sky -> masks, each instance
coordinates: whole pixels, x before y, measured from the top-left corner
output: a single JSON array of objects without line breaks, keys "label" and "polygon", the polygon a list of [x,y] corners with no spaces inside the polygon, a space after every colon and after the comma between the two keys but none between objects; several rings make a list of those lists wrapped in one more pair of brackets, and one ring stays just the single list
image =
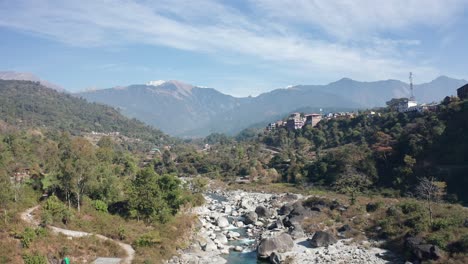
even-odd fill
[{"label": "sky", "polygon": [[8,70],[33,73],[44,79],[60,85],[71,92],[146,83],[151,80],[178,80],[199,86],[212,87],[222,92],[236,96],[253,96],[278,88],[301,84],[326,84],[345,77],[363,81],[394,79],[407,81],[409,71],[413,72],[415,83],[423,83],[442,75],[468,80],[468,33],[468,0],[261,0],[108,0],[13,0],[0,0],[0,71]]}]

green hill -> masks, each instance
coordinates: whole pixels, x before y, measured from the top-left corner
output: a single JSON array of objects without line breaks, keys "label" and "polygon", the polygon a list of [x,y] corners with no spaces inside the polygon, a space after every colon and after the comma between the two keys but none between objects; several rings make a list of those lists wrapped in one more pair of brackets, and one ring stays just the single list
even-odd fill
[{"label": "green hill", "polygon": [[21,128],[42,127],[54,130],[67,131],[75,135],[93,131],[98,132],[117,132],[128,137],[140,139],[155,144],[160,144],[170,139],[164,134],[159,130],[153,128],[135,119],[130,119],[122,115],[115,109],[111,107],[95,103],[89,103],[85,99],[79,98],[44,87],[39,82],[11,80],[0,80],[0,119],[10,124]]}]

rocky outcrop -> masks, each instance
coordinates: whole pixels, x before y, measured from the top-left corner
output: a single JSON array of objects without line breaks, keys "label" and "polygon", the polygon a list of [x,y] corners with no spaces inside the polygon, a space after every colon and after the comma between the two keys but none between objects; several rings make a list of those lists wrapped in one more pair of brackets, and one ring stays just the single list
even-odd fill
[{"label": "rocky outcrop", "polygon": [[423,239],[419,237],[415,237],[407,235],[405,239],[405,248],[407,252],[409,252],[413,260],[415,260],[419,262],[429,260],[438,260],[443,257],[443,251],[436,246],[431,244],[426,243]]},{"label": "rocky outcrop", "polygon": [[337,241],[333,234],[326,232],[322,231],[318,231],[316,232],[315,232],[310,241],[310,245],[313,247],[325,247],[336,243]]},{"label": "rocky outcrop", "polygon": [[278,236],[269,238],[265,238],[261,240],[257,249],[257,256],[260,258],[269,258],[272,253],[274,252],[283,253],[291,250],[294,246],[294,242],[290,235],[286,234],[287,233],[283,233],[279,235]]}]

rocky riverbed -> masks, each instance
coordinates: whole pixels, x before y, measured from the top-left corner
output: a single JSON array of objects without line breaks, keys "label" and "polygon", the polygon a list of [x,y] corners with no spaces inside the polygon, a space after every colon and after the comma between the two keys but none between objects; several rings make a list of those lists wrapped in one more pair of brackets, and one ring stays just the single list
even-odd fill
[{"label": "rocky riverbed", "polygon": [[181,251],[179,256],[174,257],[167,263],[256,263],[260,261],[276,263],[401,263],[398,258],[386,250],[375,247],[368,241],[354,242],[350,239],[345,239],[345,233],[349,231],[349,227],[343,226],[336,235],[329,230],[317,231],[313,233],[305,233],[301,225],[305,219],[315,217],[321,214],[321,207],[327,206],[334,210],[347,210],[346,206],[337,203],[333,204],[303,205],[304,197],[294,194],[279,194],[253,193],[241,191],[218,191],[205,194],[206,201],[205,205],[194,210],[199,219],[197,231],[189,248]]}]

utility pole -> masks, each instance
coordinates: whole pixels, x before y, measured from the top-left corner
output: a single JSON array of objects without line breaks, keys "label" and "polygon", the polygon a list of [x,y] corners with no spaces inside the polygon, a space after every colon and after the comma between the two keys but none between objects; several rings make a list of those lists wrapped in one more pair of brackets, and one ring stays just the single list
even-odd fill
[{"label": "utility pole", "polygon": [[415,100],[413,86],[413,76],[412,72],[409,73],[410,89],[411,95],[410,100],[413,101]]}]

